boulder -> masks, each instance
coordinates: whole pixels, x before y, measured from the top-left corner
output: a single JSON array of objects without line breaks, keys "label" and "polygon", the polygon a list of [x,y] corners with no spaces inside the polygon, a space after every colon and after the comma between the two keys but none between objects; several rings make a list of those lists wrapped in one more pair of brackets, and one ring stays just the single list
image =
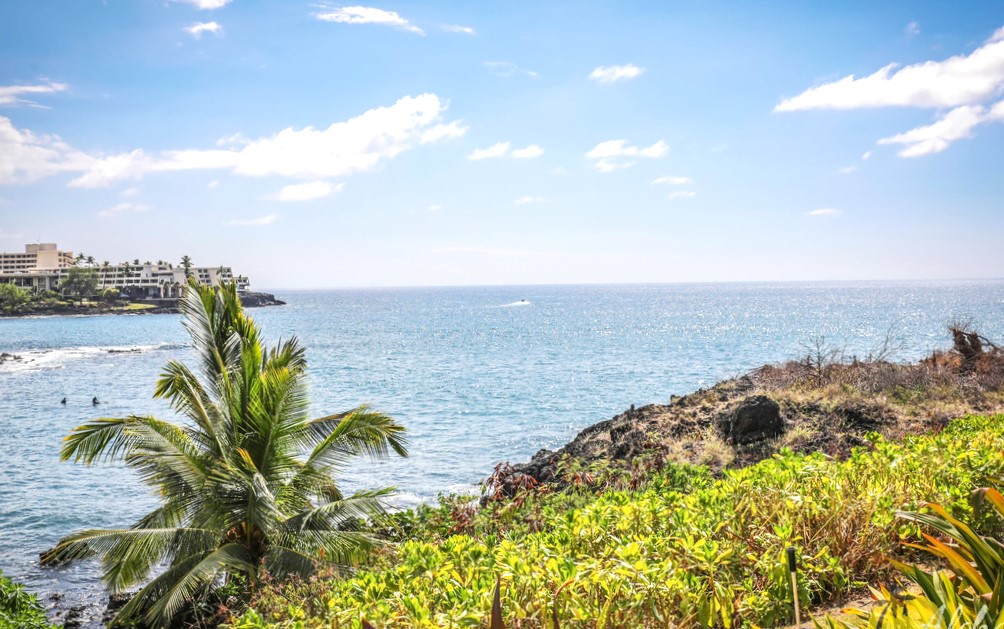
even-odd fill
[{"label": "boulder", "polygon": [[769,397],[762,395],[757,395],[745,398],[728,409],[718,417],[715,423],[720,436],[733,444],[744,444],[751,443],[782,434],[785,428],[779,405]]}]

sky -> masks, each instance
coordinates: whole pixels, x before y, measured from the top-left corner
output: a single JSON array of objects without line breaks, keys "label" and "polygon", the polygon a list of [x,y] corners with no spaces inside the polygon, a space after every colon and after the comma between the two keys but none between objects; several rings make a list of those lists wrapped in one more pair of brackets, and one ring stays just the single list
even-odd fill
[{"label": "sky", "polygon": [[332,3],[294,0],[30,0],[0,6],[0,251],[18,251],[28,242],[47,242],[103,260],[177,260],[187,254],[200,266],[227,265],[250,277],[254,288],[977,278],[1004,277],[1004,2],[758,2],[702,0],[593,2],[517,1]]}]

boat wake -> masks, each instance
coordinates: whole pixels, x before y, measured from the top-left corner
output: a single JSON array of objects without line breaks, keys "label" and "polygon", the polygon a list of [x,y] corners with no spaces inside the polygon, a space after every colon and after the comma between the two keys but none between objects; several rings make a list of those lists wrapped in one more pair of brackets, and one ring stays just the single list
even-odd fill
[{"label": "boat wake", "polygon": [[518,301],[500,305],[494,307],[501,308],[519,307],[526,306],[530,306],[531,302],[527,300],[523,299]]},{"label": "boat wake", "polygon": [[155,351],[183,349],[185,345],[174,343],[160,343],[158,344],[122,346],[88,346],[5,352],[0,354],[0,373],[29,372],[64,368],[69,362],[113,356],[142,354]]}]

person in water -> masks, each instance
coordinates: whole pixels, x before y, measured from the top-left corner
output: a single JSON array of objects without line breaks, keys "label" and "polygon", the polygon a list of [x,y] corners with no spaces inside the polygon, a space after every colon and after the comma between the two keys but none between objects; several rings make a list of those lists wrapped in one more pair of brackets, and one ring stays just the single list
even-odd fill
[{"label": "person in water", "polygon": [[92,398],[92,405],[96,405],[101,404],[96,396]]}]

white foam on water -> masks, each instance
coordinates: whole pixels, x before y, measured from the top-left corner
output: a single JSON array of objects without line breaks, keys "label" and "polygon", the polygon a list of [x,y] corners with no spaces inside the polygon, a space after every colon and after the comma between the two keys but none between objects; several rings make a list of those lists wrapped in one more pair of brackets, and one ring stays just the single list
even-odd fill
[{"label": "white foam on water", "polygon": [[75,361],[138,354],[154,351],[179,349],[185,346],[174,343],[157,343],[159,344],[120,346],[86,346],[24,351],[12,351],[4,352],[9,355],[0,365],[0,372],[14,373],[21,372],[28,372],[63,368],[69,363]]}]

